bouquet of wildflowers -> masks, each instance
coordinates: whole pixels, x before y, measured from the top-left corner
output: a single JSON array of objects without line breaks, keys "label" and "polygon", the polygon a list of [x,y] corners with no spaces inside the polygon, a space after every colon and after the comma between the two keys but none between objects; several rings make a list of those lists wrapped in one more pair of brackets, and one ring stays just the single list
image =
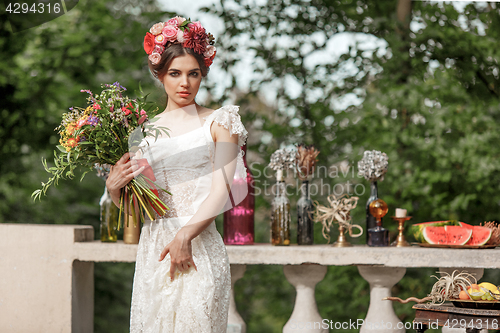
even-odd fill
[{"label": "bouquet of wildflowers", "polygon": [[[145,137],[150,136],[157,138],[163,132],[167,134],[167,128],[154,126],[151,118],[157,113],[158,109],[151,106],[152,102],[146,102],[147,95],[136,99],[130,99],[122,93],[127,90],[117,82],[110,84],[102,84],[102,93],[94,95],[90,90],[82,90],[90,95],[87,100],[89,105],[85,108],[72,107],[69,112],[63,114],[63,119],[60,125],[56,129],[60,135],[59,145],[54,153],[54,167],[48,167],[46,161],[42,160],[45,170],[53,176],[46,183],[42,182],[42,188],[33,192],[32,197],[36,199],[46,194],[47,189],[53,184],[58,184],[59,179],[66,178],[73,179],[75,168],[80,167],[88,169],[82,175],[81,181],[87,172],[91,171],[94,167],[100,169],[106,166],[113,165],[127,152],[136,152],[140,143]],[[120,217],[118,227],[120,226],[122,212],[128,225],[128,216],[131,214],[136,225],[136,209],[139,209],[139,214],[142,220],[145,212],[153,220],[154,210],[160,216],[165,215],[165,210],[169,208],[159,199],[154,174],[146,159],[140,159],[136,160],[138,167],[145,166],[145,170],[122,189],[120,201]],[[160,190],[171,193],[159,187]]]}]

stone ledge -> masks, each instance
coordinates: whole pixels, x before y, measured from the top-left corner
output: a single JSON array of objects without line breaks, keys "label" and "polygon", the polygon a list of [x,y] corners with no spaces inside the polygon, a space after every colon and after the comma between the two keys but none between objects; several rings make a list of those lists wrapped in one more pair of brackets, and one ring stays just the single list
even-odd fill
[{"label": "stone ledge", "polygon": [[[324,265],[342,266],[351,265],[370,265],[390,267],[443,267],[500,268],[500,248],[494,249],[466,249],[426,248],[415,246],[405,248],[385,247],[369,247],[365,245],[354,246],[347,248],[336,248],[329,245],[309,245],[273,246],[267,243],[250,245],[230,245],[226,247],[231,264],[259,264],[296,265],[306,263],[314,263]],[[114,243],[103,243],[99,241],[74,243],[75,259],[83,261],[106,262],[135,262],[137,245],[125,244],[121,241]]]}]

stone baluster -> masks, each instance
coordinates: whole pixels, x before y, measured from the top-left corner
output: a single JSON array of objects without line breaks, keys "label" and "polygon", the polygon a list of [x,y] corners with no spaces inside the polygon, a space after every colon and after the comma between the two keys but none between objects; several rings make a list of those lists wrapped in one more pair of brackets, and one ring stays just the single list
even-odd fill
[{"label": "stone baluster", "polygon": [[301,265],[284,265],[284,272],[286,279],[296,288],[296,296],[294,308],[290,318],[283,328],[283,333],[298,333],[305,332],[310,333],[314,332],[323,333],[329,332],[328,328],[321,324],[323,320],[318,311],[315,298],[315,285],[323,279],[327,271],[327,267],[315,264],[303,264]]},{"label": "stone baluster", "polygon": [[243,277],[244,273],[246,269],[246,265],[242,264],[230,264],[231,274],[231,286],[230,301],[228,319],[227,333],[246,333],[246,325],[244,321],[238,312],[237,309],[234,296],[234,286],[237,280]]},{"label": "stone baluster", "polygon": [[[452,275],[455,270],[459,271],[460,272],[466,272],[475,276],[476,280],[479,281],[482,277],[484,273],[484,269],[482,268],[439,268],[439,272],[446,273]],[[445,333],[464,333],[466,332],[466,328],[454,328],[446,326],[442,326],[442,332]],[[479,332],[483,333],[488,333],[488,330],[484,329]],[[441,276],[443,275],[442,273]]]},{"label": "stone baluster", "polygon": [[375,332],[405,332],[404,325],[395,314],[391,301],[383,300],[383,298],[391,296],[391,288],[402,279],[406,272],[406,268],[371,266],[358,266],[359,274],[370,284],[370,303],[367,315],[360,329],[360,333]]}]

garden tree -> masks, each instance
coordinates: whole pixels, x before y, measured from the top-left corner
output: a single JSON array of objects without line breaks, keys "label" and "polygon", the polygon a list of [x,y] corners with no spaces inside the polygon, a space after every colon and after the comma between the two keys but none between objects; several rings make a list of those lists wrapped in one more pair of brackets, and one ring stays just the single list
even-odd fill
[{"label": "garden tree", "polygon": [[[259,6],[248,1],[224,1],[208,10],[222,17],[225,27],[218,41],[226,71],[237,80],[241,53],[250,52],[254,57],[253,65],[258,73],[251,82],[249,94],[258,96],[272,84],[278,86],[271,115],[257,112],[254,116],[273,137],[270,144],[261,143],[249,148],[259,150],[265,160],[280,145],[301,142],[315,145],[320,151],[321,164],[329,166],[347,161],[352,169],[361,158],[364,150],[379,149],[389,155],[389,171],[384,181],[379,183],[379,194],[391,207],[390,215],[396,207],[407,208],[413,216],[413,222],[447,219],[457,219],[476,224],[488,220],[498,220],[500,162],[498,141],[500,109],[499,67],[500,7],[494,3],[472,3],[459,12],[452,4],[399,1],[270,0]],[[354,268],[330,268],[327,277],[318,286],[318,304],[323,317],[343,321],[366,316],[367,286]],[[279,294],[266,296],[272,303],[273,313],[260,311],[255,308],[264,292],[256,282],[262,269],[253,266],[240,283],[241,289],[236,295],[246,300],[241,310],[251,332],[277,331],[290,315],[292,307],[285,304],[289,299],[279,301]],[[361,43],[333,61],[323,61],[329,41],[341,33],[364,34],[376,38],[387,46],[369,53]],[[425,296],[433,282],[428,276],[433,270],[410,270],[394,292],[403,297],[411,295]],[[322,180],[333,183],[368,184],[349,172],[344,178],[340,172],[338,177]],[[364,202],[369,195],[366,191],[353,214],[355,223],[364,223]],[[335,103],[354,94],[360,102],[343,109]],[[411,318],[411,304],[396,309],[402,319]],[[324,203],[326,194],[316,199]],[[277,115],[286,121],[274,121]],[[388,218],[385,223],[395,230]]]},{"label": "garden tree", "polygon": [[[129,90],[130,96],[134,96],[140,81],[145,91],[155,91],[147,66],[145,54],[142,47],[144,35],[152,24],[166,14],[157,8],[155,1],[80,1],[77,6],[65,15],[38,27],[12,34],[4,9],[0,14],[0,117],[0,222],[27,223],[83,224],[94,226],[96,237],[99,237],[99,198],[102,194],[104,182],[91,173],[80,183],[78,174],[73,181],[61,181],[58,188],[51,188],[41,202],[34,203],[30,193],[41,187],[40,182],[47,180],[49,175],[42,169],[41,158],[46,157],[50,164],[58,137],[54,129],[60,123],[62,114],[71,106],[85,106],[87,94],[80,93],[81,89],[100,90],[100,84],[118,81]],[[128,332],[128,326],[133,266],[129,264],[95,264],[96,279],[95,332]]]}]

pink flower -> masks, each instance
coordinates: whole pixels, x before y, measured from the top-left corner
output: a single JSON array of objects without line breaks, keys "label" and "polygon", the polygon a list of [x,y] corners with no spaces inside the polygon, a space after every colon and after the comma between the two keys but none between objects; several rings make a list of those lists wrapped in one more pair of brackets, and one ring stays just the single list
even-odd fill
[{"label": "pink flower", "polygon": [[179,29],[177,32],[177,41],[180,41],[178,42],[183,43],[185,41],[184,37],[184,33],[183,31]]},{"label": "pink flower", "polygon": [[157,35],[161,33],[164,27],[164,22],[160,22],[153,25],[150,30],[150,33],[154,35]]},{"label": "pink flower", "polygon": [[85,117],[86,118],[82,118],[78,120],[76,124],[76,128],[78,128],[78,129],[82,127],[82,126],[86,124],[87,118]]},{"label": "pink flower", "polygon": [[196,29],[201,29],[205,30],[200,21],[195,21],[197,22],[192,22],[187,26],[191,29],[193,27],[198,28]]},{"label": "pink flower", "polygon": [[166,22],[166,24],[174,27],[178,27],[180,24],[180,23],[177,19],[176,17],[175,17],[171,19]]},{"label": "pink flower", "polygon": [[186,19],[182,17],[178,16],[177,16],[173,18],[176,19],[177,19],[179,27],[185,20],[186,22]]},{"label": "pink flower", "polygon": [[114,110],[114,105],[111,105],[110,110],[110,112],[113,112]]},{"label": "pink flower", "polygon": [[145,115],[146,113],[146,111],[142,109],[141,108],[140,115]]},{"label": "pink flower", "polygon": [[167,41],[174,42],[177,40],[177,33],[178,29],[175,27],[170,25],[166,25],[162,32],[162,33],[164,37],[165,37]]},{"label": "pink flower", "polygon": [[162,54],[164,52],[165,48],[163,45],[160,45],[156,44],[153,50],[154,53],[157,53]]},{"label": "pink flower", "polygon": [[167,40],[163,34],[158,34],[160,35],[155,36],[155,42],[156,44],[165,45],[167,41]]},{"label": "pink flower", "polygon": [[216,50],[215,46],[211,45],[210,45],[208,46],[207,46],[205,51],[203,55],[206,58],[211,58],[214,54],[216,51]]},{"label": "pink flower", "polygon": [[100,105],[98,103],[94,103],[93,106],[93,108],[97,110],[97,109],[101,109]]},{"label": "pink flower", "polygon": [[138,124],[141,125],[146,119],[147,121],[147,115],[142,115],[140,119],[138,120]]},{"label": "pink flower", "polygon": [[158,53],[152,53],[152,54],[148,56],[148,58],[151,62],[154,65],[158,64],[161,59],[161,55]]}]

